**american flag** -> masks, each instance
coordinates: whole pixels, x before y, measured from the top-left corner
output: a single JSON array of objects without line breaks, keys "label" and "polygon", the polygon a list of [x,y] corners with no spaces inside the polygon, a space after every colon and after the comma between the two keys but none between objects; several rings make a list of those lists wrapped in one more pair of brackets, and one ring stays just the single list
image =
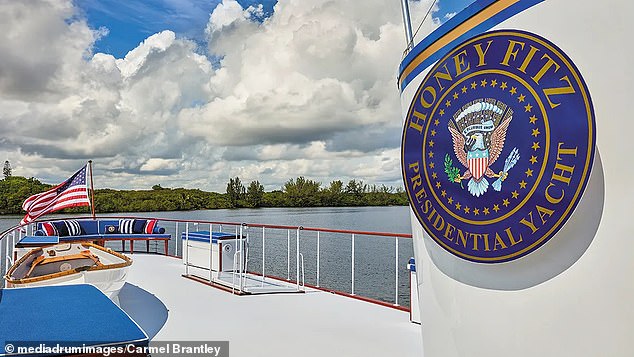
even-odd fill
[{"label": "american flag", "polygon": [[22,206],[27,213],[20,223],[22,225],[29,223],[48,213],[54,212],[68,207],[85,206],[90,206],[90,201],[88,195],[88,189],[86,179],[87,166],[84,166],[66,181],[51,189],[42,193],[36,194],[26,199]]}]

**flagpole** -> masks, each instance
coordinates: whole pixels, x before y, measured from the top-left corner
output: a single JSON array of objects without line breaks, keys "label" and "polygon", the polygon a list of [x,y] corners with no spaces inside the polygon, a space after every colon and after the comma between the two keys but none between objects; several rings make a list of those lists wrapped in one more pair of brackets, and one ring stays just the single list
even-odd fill
[{"label": "flagpole", "polygon": [[90,181],[91,189],[91,211],[93,220],[97,219],[96,218],[95,214],[94,199],[94,192],[93,179],[92,164],[92,160],[90,160],[88,161],[89,165]]}]

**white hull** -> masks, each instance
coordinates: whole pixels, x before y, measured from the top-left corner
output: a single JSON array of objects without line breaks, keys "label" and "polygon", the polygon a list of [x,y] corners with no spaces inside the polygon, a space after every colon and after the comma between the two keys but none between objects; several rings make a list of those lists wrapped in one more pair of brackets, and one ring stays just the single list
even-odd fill
[{"label": "white hull", "polygon": [[[559,1],[541,2],[493,28],[525,30],[547,38],[560,48],[572,59],[584,78],[591,95],[595,113],[597,153],[588,185],[577,208],[563,228],[548,242],[531,254],[510,262],[491,264],[474,263],[457,257],[444,250],[429,237],[413,213],[411,217],[415,251],[425,357],[499,356],[504,357],[564,356],[587,357],[604,356],[619,357],[632,356],[631,343],[634,338],[634,307],[634,281],[630,278],[634,268],[634,241],[630,235],[634,225],[631,213],[634,191],[631,180],[634,175],[634,167],[629,156],[634,150],[631,98],[633,82],[631,38],[634,28],[631,18],[634,8],[631,2]],[[407,86],[401,96],[404,118],[419,85],[427,74],[425,70]]]}]

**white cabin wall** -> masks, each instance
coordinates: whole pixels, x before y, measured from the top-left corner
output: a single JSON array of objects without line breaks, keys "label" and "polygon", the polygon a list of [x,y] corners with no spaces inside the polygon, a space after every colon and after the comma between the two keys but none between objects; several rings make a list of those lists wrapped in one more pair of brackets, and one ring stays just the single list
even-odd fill
[{"label": "white cabin wall", "polygon": [[[436,245],[423,231],[415,216],[411,214],[418,278],[424,352],[425,357],[499,356],[504,357],[564,356],[587,357],[605,356],[618,357],[632,356],[631,342],[634,338],[634,235],[634,161],[630,156],[634,151],[634,120],[631,108],[634,103],[634,52],[632,48],[634,3],[621,1],[593,1],[551,0],[532,7],[495,27],[530,31],[548,39],[564,51],[579,69],[590,91],[596,118],[598,152],[589,185],[576,211],[561,231],[537,251],[513,262],[489,265],[468,262],[455,257]],[[499,289],[500,282],[486,280],[535,278],[534,270],[551,270],[555,275],[538,284],[519,289]],[[584,232],[593,231],[599,227],[589,245],[577,247],[582,253],[562,273],[561,260],[571,258],[565,254]],[[424,71],[402,93],[404,118],[415,91],[424,77]],[[602,217],[597,221],[596,210],[603,199]]]}]

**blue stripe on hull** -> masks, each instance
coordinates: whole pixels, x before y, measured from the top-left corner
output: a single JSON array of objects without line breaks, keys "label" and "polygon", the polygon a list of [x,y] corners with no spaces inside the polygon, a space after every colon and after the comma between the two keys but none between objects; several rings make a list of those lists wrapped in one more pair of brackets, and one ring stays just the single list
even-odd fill
[{"label": "blue stripe on hull", "polygon": [[402,92],[414,78],[423,71],[441,58],[457,45],[470,38],[486,31],[517,14],[545,0],[522,0],[513,4],[472,28],[452,41],[437,50],[426,58],[412,70],[408,73],[404,73],[409,65],[424,51],[438,41],[449,34],[455,29],[466,21],[478,14],[497,2],[496,0],[478,0],[473,3],[450,19],[416,45],[402,61],[399,68],[399,87]]}]

